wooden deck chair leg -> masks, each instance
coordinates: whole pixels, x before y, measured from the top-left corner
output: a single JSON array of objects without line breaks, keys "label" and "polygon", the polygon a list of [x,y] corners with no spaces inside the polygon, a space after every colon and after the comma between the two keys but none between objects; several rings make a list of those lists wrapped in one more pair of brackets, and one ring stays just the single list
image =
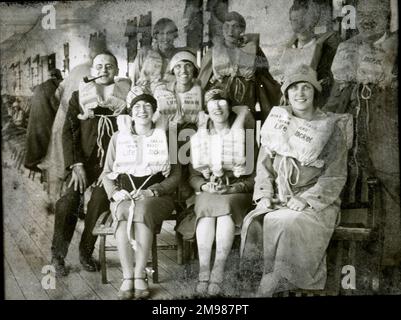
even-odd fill
[{"label": "wooden deck chair leg", "polygon": [[340,283],[341,281],[341,275],[343,259],[343,241],[337,241],[336,255],[335,259],[334,278],[334,291],[336,295],[339,295],[341,291]]},{"label": "wooden deck chair leg", "polygon": [[[382,249],[380,245],[377,245],[378,248],[375,248],[374,255],[372,263],[372,268],[370,278],[370,289],[373,295],[374,294],[378,294],[380,290],[381,270],[381,266],[380,268],[382,258],[380,253],[378,252],[382,252]],[[380,248],[379,250],[377,249]]]},{"label": "wooden deck chair leg", "polygon": [[99,251],[99,256],[101,272],[102,283],[105,284],[109,283],[108,282],[107,278],[106,253],[106,236],[102,236],[104,235],[100,236]]},{"label": "wooden deck chair leg", "polygon": [[157,235],[155,234],[153,235],[152,248],[152,264],[153,272],[152,279],[155,284],[159,282],[158,276],[158,265],[157,246]]},{"label": "wooden deck chair leg", "polygon": [[182,235],[177,232],[176,232],[175,236],[177,245],[177,263],[180,265],[184,264],[183,263],[183,240]]},{"label": "wooden deck chair leg", "polygon": [[184,239],[183,244],[183,262],[184,264],[188,264],[190,261],[190,251],[191,247],[190,245],[190,241],[185,241]]}]

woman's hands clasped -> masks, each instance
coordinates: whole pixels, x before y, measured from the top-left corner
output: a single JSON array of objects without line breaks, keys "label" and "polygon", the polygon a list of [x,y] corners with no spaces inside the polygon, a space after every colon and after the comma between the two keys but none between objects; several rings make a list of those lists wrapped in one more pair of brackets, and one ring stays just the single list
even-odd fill
[{"label": "woman's hands clasped", "polygon": [[233,186],[221,184],[219,184],[215,182],[209,182],[204,184],[203,184],[201,188],[202,191],[215,194],[226,194],[235,193],[236,191],[235,187]]},{"label": "woman's hands clasped", "polygon": [[303,198],[296,196],[294,196],[290,198],[291,199],[287,202],[286,206],[290,209],[297,211],[301,211],[305,209],[308,205],[308,203]]},{"label": "woman's hands clasped", "polygon": [[[297,211],[301,211],[305,209],[308,205],[308,203],[303,198],[296,196],[292,196],[286,205],[289,209]],[[267,198],[269,197],[265,197],[260,199],[257,203],[256,209],[261,209],[265,210],[266,209],[273,208],[274,204],[279,204],[280,202],[279,200],[274,198],[273,199]]]},{"label": "woman's hands clasped", "polygon": [[152,197],[156,196],[152,190],[141,190],[138,192],[134,191],[130,194],[128,191],[124,190],[118,190],[112,195],[113,200],[117,202],[127,200],[132,200],[136,201],[143,200],[146,198]]}]

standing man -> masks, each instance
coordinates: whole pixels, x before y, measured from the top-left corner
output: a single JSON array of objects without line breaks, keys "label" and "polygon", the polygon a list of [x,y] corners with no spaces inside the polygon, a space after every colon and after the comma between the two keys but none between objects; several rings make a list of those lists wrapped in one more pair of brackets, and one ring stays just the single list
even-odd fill
[{"label": "standing man", "polygon": [[[56,272],[60,277],[69,274],[64,261],[76,226],[80,201],[80,194],[84,193],[86,188],[98,179],[103,169],[104,155],[109,143],[110,137],[116,128],[116,117],[126,106],[125,100],[130,87],[130,81],[126,79],[115,80],[119,70],[115,56],[106,51],[95,56],[92,63],[91,76],[98,79],[86,83],[80,82],[78,91],[73,92],[66,115],[66,119],[63,129],[63,150],[65,167],[71,174],[67,192],[56,202],[54,234],[52,245],[52,262],[56,268]],[[109,209],[109,201],[103,188],[97,185],[93,190],[91,198],[89,202],[85,219],[85,226],[79,246],[80,262],[85,270],[92,272],[98,270],[98,262],[92,258],[96,237],[91,233],[100,214]]]}]

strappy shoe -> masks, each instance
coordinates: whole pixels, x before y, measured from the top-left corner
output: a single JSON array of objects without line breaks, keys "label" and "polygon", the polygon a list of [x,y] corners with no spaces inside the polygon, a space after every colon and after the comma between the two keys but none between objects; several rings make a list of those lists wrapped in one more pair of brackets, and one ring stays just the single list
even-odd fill
[{"label": "strappy shoe", "polygon": [[[149,287],[148,289],[148,287],[144,289],[141,289],[135,288],[135,299],[140,300],[144,299],[148,299],[150,295]],[[147,285],[148,286],[148,281],[147,277],[142,278],[138,277],[133,278],[136,280],[144,280]]]},{"label": "strappy shoe", "polygon": [[199,280],[197,283],[195,290],[196,294],[201,295],[199,296],[204,296],[206,295],[208,291],[209,281],[207,280]]},{"label": "strappy shoe", "polygon": [[212,282],[212,280],[209,284],[207,292],[209,296],[216,297],[216,296],[220,296],[222,291],[222,286],[221,288],[222,283],[220,282]]},{"label": "strappy shoe", "polygon": [[[128,290],[124,290],[120,289],[117,296],[119,300],[132,300],[134,297],[134,288]],[[133,278],[123,278],[123,281],[132,281],[135,279]]]}]

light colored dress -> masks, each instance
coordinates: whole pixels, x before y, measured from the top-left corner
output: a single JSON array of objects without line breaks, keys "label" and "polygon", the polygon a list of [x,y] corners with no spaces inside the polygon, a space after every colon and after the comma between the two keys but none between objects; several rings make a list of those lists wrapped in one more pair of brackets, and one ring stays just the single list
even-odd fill
[{"label": "light colored dress", "polygon": [[[347,147],[345,138],[340,128],[336,125],[328,142],[323,149],[319,157],[325,163],[322,168],[301,165],[299,161],[292,158],[299,169],[299,176],[296,180],[297,170],[293,170],[289,178],[293,182],[297,180],[291,187],[293,194],[302,198],[307,201],[308,207],[302,211],[294,211],[282,205],[275,206],[273,210],[261,217],[252,219],[249,224],[247,220],[252,212],[245,218],[242,233],[242,256],[244,260],[251,258],[255,253],[254,249],[263,241],[263,256],[264,262],[263,273],[268,274],[273,272],[280,277],[286,279],[288,286],[287,290],[295,287],[305,289],[323,289],[326,281],[326,250],[339,218],[340,206],[341,202],[339,197],[347,178]],[[253,199],[258,200],[264,197],[272,198],[277,196],[277,181],[280,163],[284,157],[277,154],[271,157],[262,146],[259,152]],[[262,222],[263,217],[263,228],[254,226]],[[252,234],[258,230],[260,234]]]}]

